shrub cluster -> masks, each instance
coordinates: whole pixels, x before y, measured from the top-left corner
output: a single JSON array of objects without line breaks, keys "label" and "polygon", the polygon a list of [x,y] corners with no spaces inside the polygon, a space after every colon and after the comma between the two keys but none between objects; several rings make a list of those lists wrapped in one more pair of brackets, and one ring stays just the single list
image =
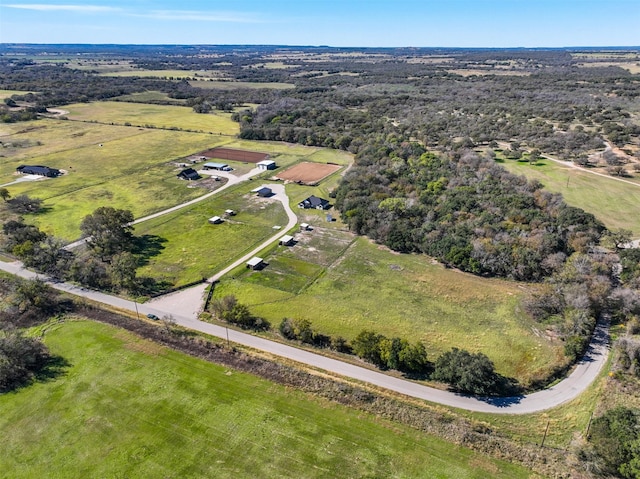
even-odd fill
[{"label": "shrub cluster", "polygon": [[17,331],[10,331],[0,330],[0,392],[5,392],[11,390],[28,383],[41,371],[47,366],[50,356],[47,348],[40,340],[25,336]]},{"label": "shrub cluster", "polygon": [[601,416],[593,420],[590,430],[588,447],[582,450],[583,459],[586,459],[593,464],[593,468],[601,471],[602,475],[611,475],[617,477],[632,479],[640,477],[640,411],[619,406],[606,412]]},{"label": "shrub cluster", "polygon": [[413,374],[424,375],[429,374],[433,368],[427,357],[427,352],[425,346],[419,342],[412,344],[406,340],[397,337],[389,338],[383,335],[370,330],[364,330],[356,336],[352,342],[352,347],[355,354],[361,358],[383,369],[393,369],[407,373]]},{"label": "shrub cluster", "polygon": [[299,319],[283,318],[278,328],[281,335],[288,340],[295,340],[321,348],[330,348],[339,352],[351,354],[352,350],[346,339],[340,336],[332,337],[321,333],[313,328],[310,321],[305,319]]},{"label": "shrub cluster", "polygon": [[211,303],[211,309],[214,315],[220,320],[235,324],[244,329],[262,330],[266,330],[270,329],[270,323],[265,319],[252,314],[247,306],[238,302],[234,295],[229,295],[219,299],[214,299]]}]

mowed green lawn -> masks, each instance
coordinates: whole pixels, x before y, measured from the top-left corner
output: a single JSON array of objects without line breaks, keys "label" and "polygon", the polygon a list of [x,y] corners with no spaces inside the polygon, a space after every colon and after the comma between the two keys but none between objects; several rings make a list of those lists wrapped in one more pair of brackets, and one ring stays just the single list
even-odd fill
[{"label": "mowed green lawn", "polygon": [[70,111],[66,116],[73,120],[94,121],[105,123],[123,124],[128,123],[134,126],[150,126],[167,129],[175,128],[186,130],[228,135],[236,135],[239,131],[239,124],[231,120],[231,114],[219,112],[204,114],[195,113],[192,108],[184,106],[156,105],[139,103],[133,104],[122,102],[105,101],[67,105],[64,109]]},{"label": "mowed green lawn", "polygon": [[[609,228],[614,229],[622,228],[631,230],[635,238],[640,237],[640,215],[638,215],[638,206],[640,202],[640,186],[622,182],[615,179],[595,175],[581,169],[567,167],[549,160],[541,160],[535,165],[530,165],[526,162],[518,162],[510,160],[505,160],[500,164],[510,171],[540,181],[549,191],[562,194],[568,204],[581,208],[593,214]],[[604,172],[598,168],[597,172]]]},{"label": "mowed green lawn", "polygon": [[[139,269],[138,274],[164,280],[178,286],[209,277],[278,232],[272,226],[284,226],[287,222],[287,216],[281,203],[277,200],[257,198],[248,191],[257,185],[251,182],[231,189],[193,206],[137,225],[135,229],[135,235],[154,235],[167,240],[159,255],[150,258],[149,264]],[[214,216],[223,216],[226,209],[232,209],[238,213],[234,216],[227,218],[223,223],[214,225],[208,223],[208,219]]]},{"label": "mowed green lawn", "polygon": [[229,273],[215,288],[215,297],[233,294],[255,313],[266,318],[276,325],[285,317],[307,319],[322,333],[353,339],[362,329],[372,329],[389,337],[395,336],[424,342],[432,360],[453,346],[487,354],[495,363],[499,372],[518,379],[525,384],[538,377],[544,376],[563,358],[561,345],[549,341],[521,311],[520,302],[524,292],[533,286],[501,280],[482,278],[442,267],[425,256],[396,254],[363,238],[348,237],[348,233],[317,228],[313,231],[295,234],[299,241],[294,247],[276,247],[266,256],[267,268],[256,273],[240,268]]},{"label": "mowed green lawn", "polygon": [[280,386],[252,376],[186,356],[106,325],[85,321],[73,321],[49,329],[44,338],[53,353],[62,356],[70,364],[63,375],[0,397],[1,477],[15,479],[99,477],[162,478],[210,477],[221,478],[255,477],[264,478],[330,478],[339,477],[450,478],[461,479],[538,477],[523,468],[487,457],[397,424]]}]

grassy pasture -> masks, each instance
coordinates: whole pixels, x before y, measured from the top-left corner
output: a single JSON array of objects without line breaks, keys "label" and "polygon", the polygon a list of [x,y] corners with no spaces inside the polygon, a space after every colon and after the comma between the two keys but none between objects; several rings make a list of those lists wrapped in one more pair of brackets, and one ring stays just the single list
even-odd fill
[{"label": "grassy pasture", "polygon": [[0,100],[5,100],[3,99],[9,98],[13,95],[23,95],[30,92],[25,91],[13,90],[0,89]]},{"label": "grassy pasture", "polygon": [[[47,165],[67,170],[68,174],[55,179],[15,184],[7,187],[13,196],[24,193],[44,199],[48,211],[28,218],[49,233],[70,240],[79,237],[79,223],[84,216],[100,206],[110,206],[129,209],[138,217],[172,206],[204,194],[205,190],[198,188],[187,188],[187,184],[176,178],[177,169],[167,163],[173,160],[178,159],[196,151],[216,145],[217,136],[180,132],[131,128],[48,120],[42,124],[54,125],[51,130],[41,134],[43,145],[32,148],[34,154],[2,162],[0,181],[4,184],[17,178],[13,173],[19,164],[25,162]],[[77,134],[87,130],[87,135],[70,138],[68,145],[63,141],[49,145],[46,136],[55,134],[56,125],[62,128],[61,133],[70,133],[75,125],[78,129]],[[28,131],[23,137],[30,138]],[[38,150],[45,150],[38,156]]]},{"label": "grassy pasture", "polygon": [[131,104],[120,102],[107,101],[68,105],[64,108],[69,111],[68,118],[75,120],[90,121],[96,121],[101,123],[130,124],[134,126],[144,126],[148,125],[158,128],[176,128],[184,130],[198,131],[228,135],[236,135],[239,131],[239,125],[230,119],[231,114],[223,113],[197,114],[190,107],[146,104]]},{"label": "grassy pasture", "polygon": [[295,85],[290,83],[266,82],[254,82],[232,81],[211,80],[193,80],[189,81],[189,84],[194,87],[206,89],[235,90],[233,89],[288,89],[295,88]]},{"label": "grassy pasture", "polygon": [[[80,220],[97,207],[107,205],[129,209],[138,217],[170,207],[205,193],[201,188],[187,188],[187,184],[176,179],[177,169],[168,163],[193,153],[217,146],[263,151],[273,156],[282,168],[302,159],[317,159],[344,164],[350,160],[349,155],[341,152],[274,142],[252,142],[205,134],[100,124],[96,123],[48,119],[30,122],[0,125],[0,139],[3,143],[0,160],[0,185],[16,181],[15,168],[24,163],[42,164],[68,171],[63,177],[41,181],[20,183],[8,186],[11,195],[27,194],[44,199],[48,211],[28,218],[49,233],[70,240],[78,238]],[[109,102],[107,106],[97,104],[79,105],[87,116],[95,106],[111,114],[122,113],[121,120],[140,114],[140,104]],[[234,165],[239,173],[254,167],[239,163]]]},{"label": "grassy pasture", "polygon": [[109,326],[86,321],[74,321],[50,328],[43,338],[53,353],[60,355],[69,363],[64,375],[0,397],[0,434],[4,441],[0,453],[1,475],[12,479],[86,477],[164,477],[168,478],[195,477],[233,478],[240,477],[305,477],[312,478],[351,477],[431,477],[464,479],[537,477],[523,468],[490,458],[400,425],[280,386],[244,373],[237,372],[178,353]]},{"label": "grassy pasture", "polygon": [[258,63],[246,66],[243,68],[249,68],[253,69],[255,68],[276,69],[285,69],[296,68],[301,65],[297,65],[287,64],[283,62],[279,61],[272,61],[268,62]]},{"label": "grassy pasture", "polygon": [[539,160],[536,165],[530,165],[526,162],[519,162],[506,160],[500,164],[512,172],[523,175],[531,179],[538,179],[550,192],[561,193],[568,204],[581,208],[593,214],[608,227],[613,229],[622,228],[633,231],[634,237],[640,237],[640,218],[637,213],[637,206],[640,202],[640,185],[636,186],[613,179],[592,174],[584,170],[567,167],[549,160]]},{"label": "grassy pasture", "polygon": [[179,80],[186,78],[194,78],[201,77],[208,78],[220,76],[219,72],[213,71],[189,70],[149,70],[134,68],[129,68],[125,66],[125,68],[117,68],[111,71],[104,71],[100,73],[104,76],[125,77],[143,77],[150,78],[173,79]]},{"label": "grassy pasture", "polygon": [[147,92],[134,93],[113,98],[112,101],[117,101],[141,103],[168,102],[172,104],[179,105],[187,104],[185,99],[178,99],[169,97],[166,93],[158,91],[145,91]]},{"label": "grassy pasture", "polygon": [[545,373],[562,358],[561,346],[548,341],[518,308],[525,285],[494,279],[486,279],[444,268],[419,255],[400,255],[371,243],[365,238],[348,239],[348,233],[318,229],[305,233],[296,233],[298,238],[319,235],[317,239],[305,240],[290,248],[277,247],[266,256],[267,268],[257,273],[238,268],[221,281],[214,292],[217,297],[234,294],[253,311],[276,324],[284,317],[309,319],[321,332],[351,339],[363,329],[372,329],[388,336],[397,336],[425,342],[432,358],[453,347],[483,352],[491,358],[500,372],[526,382]]},{"label": "grassy pasture", "polygon": [[[287,224],[286,212],[279,201],[257,198],[248,192],[256,185],[249,183],[231,189],[189,208],[137,225],[135,231],[136,235],[155,235],[168,240],[159,255],[151,258],[149,264],[139,270],[139,274],[162,279],[179,286],[212,275],[229,264],[236,258],[256,247],[260,243],[276,233],[272,226]],[[206,221],[213,216],[221,216],[226,209],[234,209],[238,214],[217,225],[211,225]]]},{"label": "grassy pasture", "polygon": [[133,69],[133,63],[129,60],[116,60],[112,59],[106,60],[102,60],[97,58],[93,58],[89,60],[70,60],[65,64],[68,68],[86,71],[92,71],[104,74],[112,72],[124,71]]}]

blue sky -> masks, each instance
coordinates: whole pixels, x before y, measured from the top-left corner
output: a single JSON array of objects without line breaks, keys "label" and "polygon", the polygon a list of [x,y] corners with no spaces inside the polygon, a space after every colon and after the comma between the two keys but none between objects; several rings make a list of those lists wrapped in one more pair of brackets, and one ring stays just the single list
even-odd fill
[{"label": "blue sky", "polygon": [[504,47],[619,46],[640,46],[640,0],[294,0],[58,0],[0,0],[0,43],[126,43],[149,44],[268,44],[345,46]]}]

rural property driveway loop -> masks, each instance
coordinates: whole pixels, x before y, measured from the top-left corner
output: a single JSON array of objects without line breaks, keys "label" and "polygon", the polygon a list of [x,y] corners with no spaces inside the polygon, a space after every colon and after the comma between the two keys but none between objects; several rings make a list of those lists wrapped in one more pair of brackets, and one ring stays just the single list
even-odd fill
[{"label": "rural property driveway loop", "polygon": [[251,251],[211,277],[207,282],[178,292],[167,294],[151,300],[147,304],[173,315],[185,315],[187,314],[196,319],[202,307],[204,293],[209,283],[213,283],[219,280],[222,276],[248,260],[260,251],[287,234],[290,229],[294,227],[297,222],[297,217],[289,205],[289,200],[286,194],[284,185],[280,184],[264,184],[260,186],[270,187],[274,194],[271,198],[282,203],[288,217],[288,221],[287,225],[283,227],[274,235],[262,243]]},{"label": "rural property driveway loop", "polygon": [[[215,172],[217,176],[222,176],[228,179],[228,182],[219,188],[194,199],[175,206],[137,219],[130,223],[130,225],[134,225],[162,216],[203,201],[217,194],[234,185],[241,183],[262,172],[264,172],[258,168],[254,168],[244,175],[238,176],[225,172],[217,171]],[[66,250],[71,250],[85,243],[90,238],[86,237],[64,246]],[[211,171],[199,171],[200,174],[205,174],[210,175]]]},{"label": "rural property driveway loop", "polygon": [[19,276],[30,279],[38,277],[45,280],[56,289],[112,306],[144,315],[153,314],[159,317],[171,314],[178,325],[224,339],[228,337],[230,341],[333,373],[368,383],[412,397],[457,408],[473,411],[500,414],[524,414],[533,413],[552,408],[578,397],[597,377],[606,362],[608,354],[608,328],[606,324],[599,324],[596,329],[586,355],[576,366],[568,377],[552,387],[526,396],[507,398],[484,399],[465,396],[432,388],[406,380],[386,375],[382,373],[273,341],[198,320],[192,317],[178,315],[164,310],[154,308],[147,304],[137,304],[132,301],[62,282],[53,282],[42,276],[23,268],[20,262],[0,262],[0,269]]}]

